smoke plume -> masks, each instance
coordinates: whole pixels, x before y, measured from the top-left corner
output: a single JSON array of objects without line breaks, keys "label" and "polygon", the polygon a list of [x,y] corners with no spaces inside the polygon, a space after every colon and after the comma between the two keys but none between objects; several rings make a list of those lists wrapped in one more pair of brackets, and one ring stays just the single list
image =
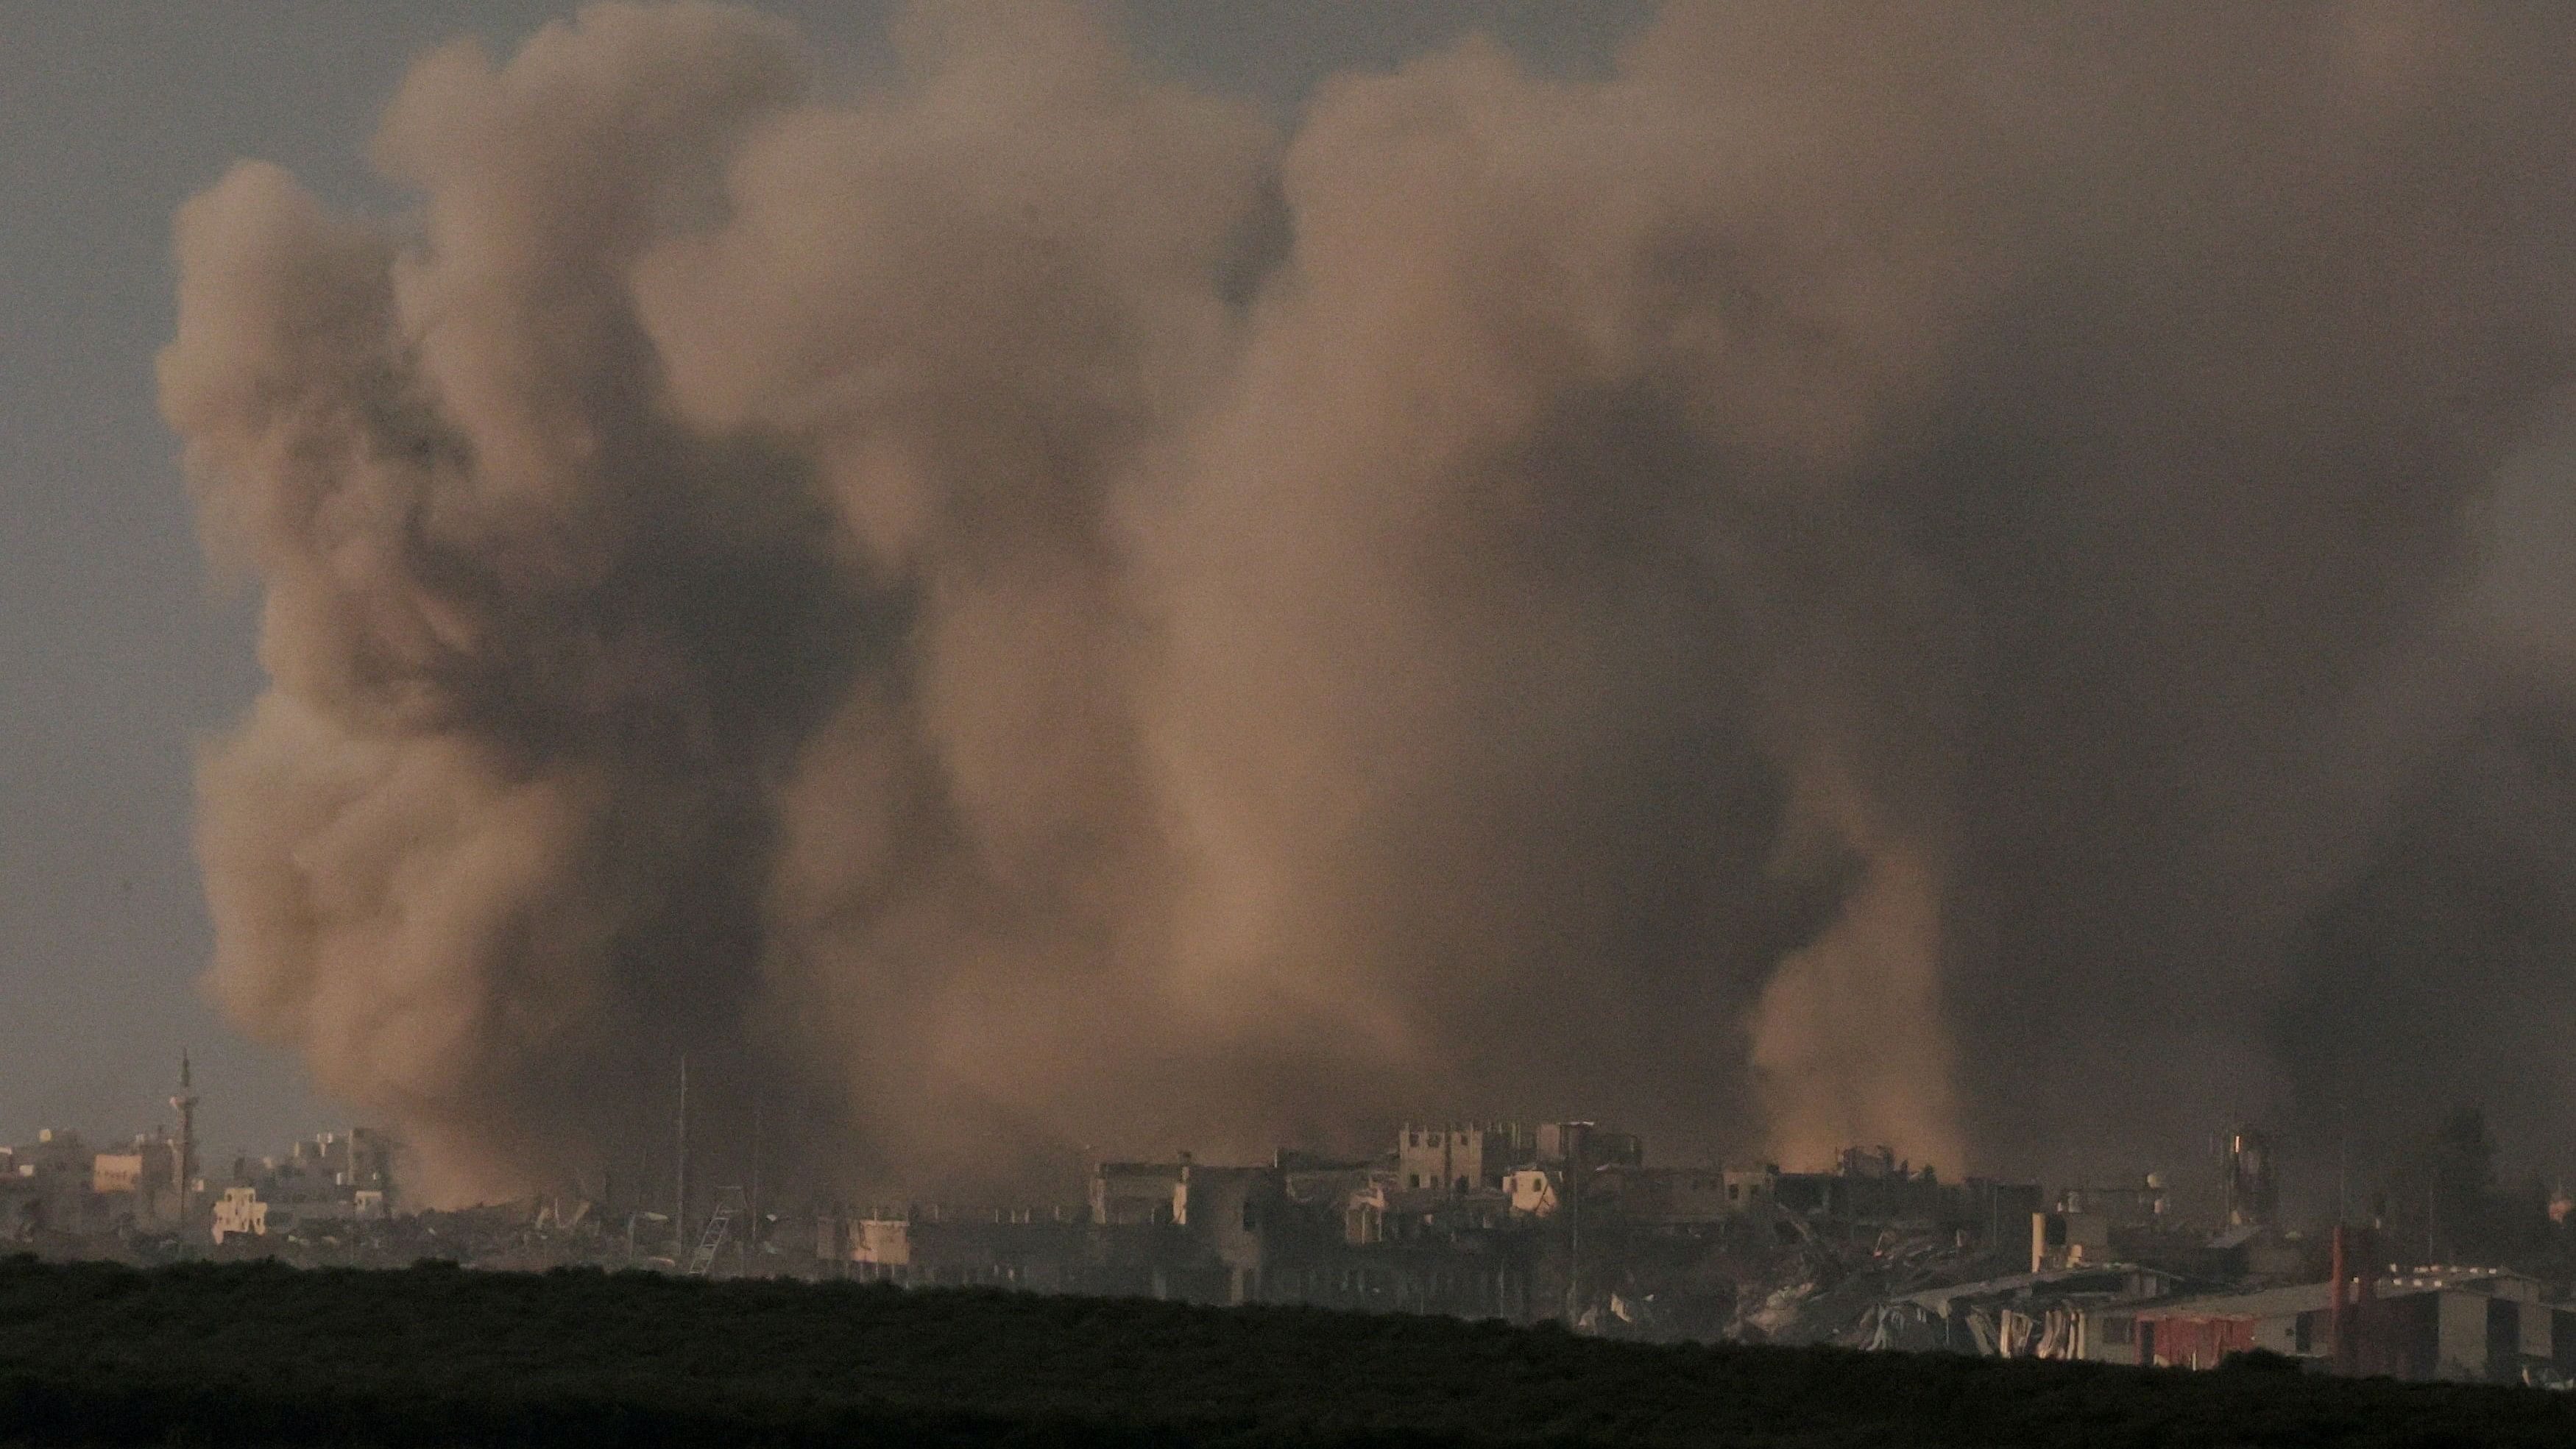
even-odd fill
[{"label": "smoke plume", "polygon": [[[246,1029],[301,1052],[322,1088],[399,1126],[449,1199],[650,1168],[683,1053],[719,1119],[749,1119],[815,1184],[1000,1190],[1099,1150],[1260,1151],[1286,1134],[1356,1144],[1402,1114],[1606,1116],[1645,1129],[1663,1150],[1817,1158],[1850,1141],[1980,1171],[2107,1169],[2096,1143],[2181,1153],[2233,1115],[2311,1122],[2424,994],[2450,1004],[2429,1030],[2546,1053],[2512,987],[2566,953],[2483,950],[2482,881],[2507,877],[2544,940],[2576,942],[2566,839],[2497,797],[2570,755],[2560,668],[2478,595],[2480,507],[2569,381],[2576,19],[2454,4],[1887,8],[1764,0],[1671,9],[1598,81],[1545,76],[1484,41],[1322,86],[1291,124],[1145,73],[1100,14],[1032,5],[923,10],[899,29],[906,78],[855,98],[815,86],[786,27],[729,7],[594,5],[498,62],[468,43],[423,58],[384,114],[376,161],[416,204],[387,218],[334,216],[272,166],[243,164],[179,215],[180,322],[161,374],[213,549],[262,581],[268,695],[201,764],[200,850],[219,937],[211,987]],[[2422,888],[2426,928],[2392,956],[2352,904]],[[2392,1093],[2443,1097],[2456,1061],[2389,1049]]]}]

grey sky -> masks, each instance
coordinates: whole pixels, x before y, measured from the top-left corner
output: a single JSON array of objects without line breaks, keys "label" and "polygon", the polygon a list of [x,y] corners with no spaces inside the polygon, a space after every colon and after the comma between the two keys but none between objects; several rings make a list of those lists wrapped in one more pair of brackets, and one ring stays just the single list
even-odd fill
[{"label": "grey sky", "polygon": [[[156,415],[151,361],[172,330],[169,224],[174,207],[241,158],[275,160],[336,205],[390,205],[363,161],[374,114],[424,47],[470,32],[501,49],[573,5],[502,0],[394,5],[341,0],[119,3],[102,0],[0,0],[0,701],[0,1142],[24,1140],[42,1125],[119,1135],[159,1122],[182,1045],[197,1052],[210,1152],[254,1149],[339,1121],[289,1057],[241,1041],[196,993],[210,940],[189,843],[191,745],[244,710],[260,683],[253,642],[256,598],[208,578],[167,432]],[[1130,0],[1123,13],[1138,54],[1172,72],[1288,107],[1323,74],[1396,63],[1470,29],[1486,30],[1551,68],[1593,70],[1645,12],[1638,0],[1334,3],[1300,0]],[[764,4],[798,20],[842,85],[884,69],[883,12],[875,3]]]}]

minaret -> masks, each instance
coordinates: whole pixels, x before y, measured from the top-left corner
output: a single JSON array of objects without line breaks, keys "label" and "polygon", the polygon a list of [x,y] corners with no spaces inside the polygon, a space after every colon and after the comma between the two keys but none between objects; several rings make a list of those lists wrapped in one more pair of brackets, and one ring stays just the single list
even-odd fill
[{"label": "minaret", "polygon": [[194,1113],[199,1100],[193,1089],[191,1061],[183,1048],[180,1092],[168,1100],[179,1115],[180,1131],[175,1164],[178,1228],[184,1236],[194,1219],[193,1186],[197,1165]]}]

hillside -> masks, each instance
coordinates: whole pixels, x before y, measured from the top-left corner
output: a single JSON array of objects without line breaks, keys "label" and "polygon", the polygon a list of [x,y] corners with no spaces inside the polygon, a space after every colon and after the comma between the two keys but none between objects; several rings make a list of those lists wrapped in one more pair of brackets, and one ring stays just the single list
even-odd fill
[{"label": "hillside", "polygon": [[399,1272],[299,1271],[263,1264],[149,1270],[0,1261],[0,1442],[22,1444],[260,1443],[286,1445],[584,1444],[1443,1445],[2549,1445],[2576,1443],[2576,1399],[2533,1391],[2332,1380],[2250,1369],[2200,1374],[1792,1349],[1642,1346],[1442,1319],[803,1284],[768,1280],[704,1283],[636,1273],[482,1274],[431,1264]]}]

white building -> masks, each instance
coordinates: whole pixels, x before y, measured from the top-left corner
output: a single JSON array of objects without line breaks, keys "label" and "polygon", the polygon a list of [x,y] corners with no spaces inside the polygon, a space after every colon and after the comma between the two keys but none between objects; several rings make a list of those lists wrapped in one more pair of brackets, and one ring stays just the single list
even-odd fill
[{"label": "white building", "polygon": [[268,1231],[268,1204],[262,1201],[255,1187],[236,1185],[225,1189],[213,1204],[211,1234],[214,1242],[221,1245],[229,1236],[265,1236]]},{"label": "white building", "polygon": [[1538,1217],[1550,1216],[1557,1210],[1559,1199],[1555,1177],[1548,1169],[1532,1166],[1513,1170],[1505,1175],[1503,1189],[1510,1199],[1513,1212]]}]

